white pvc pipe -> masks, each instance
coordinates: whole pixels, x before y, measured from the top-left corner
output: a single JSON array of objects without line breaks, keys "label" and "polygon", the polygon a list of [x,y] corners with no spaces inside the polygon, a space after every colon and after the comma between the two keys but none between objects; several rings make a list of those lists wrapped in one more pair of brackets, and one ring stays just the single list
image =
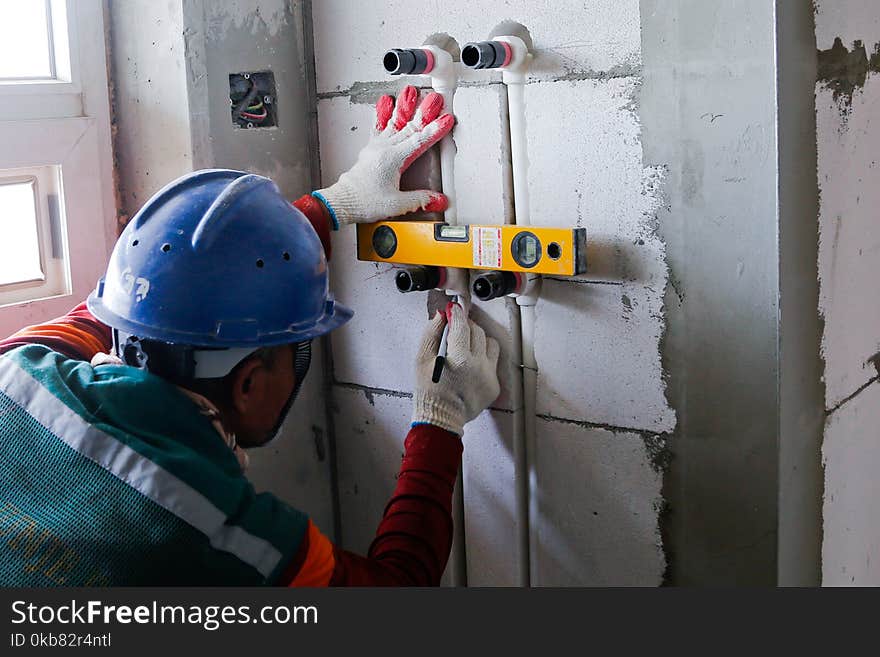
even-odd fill
[{"label": "white pvc pipe", "polygon": [[[444,103],[444,111],[454,115],[454,95],[457,87],[458,75],[458,66],[447,51],[436,46],[422,46],[422,49],[432,52],[434,66],[430,73],[431,88],[442,96]],[[452,226],[458,224],[454,172],[456,148],[452,135],[448,134],[440,141],[440,165],[442,190],[448,200],[448,206],[444,214],[444,221]],[[448,295],[457,298],[467,312],[470,299],[469,278],[467,270],[447,268],[445,285]]]},{"label": "white pvc pipe", "polygon": [[[519,586],[530,586],[535,554],[533,534],[537,515],[537,497],[531,493],[537,489],[536,473],[534,468],[535,456],[537,366],[534,349],[535,329],[535,307],[540,289],[540,279],[532,277],[528,286],[516,299],[520,312],[520,340],[522,364],[522,404],[514,418],[514,459],[515,513],[517,520],[518,567],[517,577]],[[531,57],[523,41],[516,37],[495,37],[494,40],[506,42],[511,48],[512,56],[508,67],[503,69],[502,78],[507,90],[515,216],[515,225],[530,226],[530,206],[528,190],[528,162],[524,94],[526,71]]]},{"label": "white pvc pipe", "polygon": [[[454,190],[454,167],[456,151],[456,147],[451,134],[447,134],[440,142],[440,161],[442,190],[448,199],[448,206],[444,214],[445,222],[452,225],[457,224],[457,208]],[[435,90],[443,96],[445,112],[452,114],[453,110],[454,87],[450,89],[435,88]]]},{"label": "white pvc pipe", "polygon": [[510,76],[506,70],[503,79],[507,89],[511,144],[511,155],[514,195],[515,219],[517,225],[530,225],[530,207],[528,189],[528,158],[526,140],[524,94],[524,74]]},{"label": "white pvc pipe", "polygon": [[[465,533],[465,511],[462,466],[460,462],[453,494],[452,509],[454,529],[451,551],[451,575],[452,585],[458,587],[467,586],[466,546]],[[445,112],[454,114],[454,96],[457,85],[458,69],[448,52],[435,46],[423,46],[424,50],[430,50],[434,60],[434,68],[430,71],[432,89],[443,97]],[[444,221],[451,225],[457,225],[457,208],[455,196],[454,169],[456,149],[452,136],[449,134],[440,141],[440,162],[442,190],[448,201],[448,206],[444,214]],[[469,298],[468,274],[466,270],[446,268],[446,293],[460,302],[467,314]]]},{"label": "white pvc pipe", "polygon": [[518,512],[525,516],[525,521],[520,523],[519,542],[528,547],[520,552],[520,560],[526,562],[521,564],[520,569],[525,572],[525,581],[522,586],[531,586],[532,573],[536,572],[537,542],[537,495],[532,493],[537,490],[537,476],[535,467],[536,447],[536,417],[537,365],[534,349],[535,323],[535,305],[520,305],[517,298],[520,312],[523,395],[523,443],[520,447],[522,454],[520,467],[518,497]]}]

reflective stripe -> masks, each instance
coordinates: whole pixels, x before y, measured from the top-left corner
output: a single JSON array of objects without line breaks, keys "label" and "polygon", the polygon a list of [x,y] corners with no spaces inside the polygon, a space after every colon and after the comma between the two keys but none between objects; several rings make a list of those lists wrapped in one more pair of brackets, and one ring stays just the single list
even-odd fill
[{"label": "reflective stripe", "polygon": [[206,497],[183,481],[118,440],[91,425],[57,398],[9,356],[0,356],[0,389],[43,426],[81,455],[91,460],[157,504],[206,535],[215,549],[231,553],[266,577],[274,571],[282,556],[279,550],[266,540],[251,534],[239,526],[225,524],[227,516]]}]

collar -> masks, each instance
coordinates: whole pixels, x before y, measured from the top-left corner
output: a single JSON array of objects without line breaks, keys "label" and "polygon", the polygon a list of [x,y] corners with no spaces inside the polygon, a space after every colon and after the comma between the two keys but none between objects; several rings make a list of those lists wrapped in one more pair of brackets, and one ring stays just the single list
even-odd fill
[{"label": "collar", "polygon": [[[174,386],[191,400],[199,409],[200,413],[208,418],[219,436],[233,453],[237,460],[242,471],[246,470],[249,464],[249,458],[247,454],[238,444],[234,433],[226,430],[222,422],[220,411],[212,402],[205,397],[180,386]],[[124,363],[116,355],[105,353],[97,353],[91,360],[91,366],[96,367],[100,365],[123,365]]]},{"label": "collar", "polygon": [[249,465],[249,458],[247,454],[237,443],[236,437],[234,433],[227,430],[222,422],[220,411],[212,402],[205,397],[183,387],[177,386],[178,389],[195,403],[203,415],[209,418],[212,425],[228,447],[230,448],[238,461],[243,473]]}]

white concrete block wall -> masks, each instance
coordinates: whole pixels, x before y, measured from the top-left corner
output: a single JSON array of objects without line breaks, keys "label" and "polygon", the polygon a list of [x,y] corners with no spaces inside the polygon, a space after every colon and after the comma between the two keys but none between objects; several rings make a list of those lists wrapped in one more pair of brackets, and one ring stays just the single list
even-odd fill
[{"label": "white concrete block wall", "polygon": [[[880,224],[876,211],[880,204],[880,167],[877,162],[880,145],[880,132],[874,123],[875,109],[880,103],[880,74],[869,74],[863,89],[852,95],[851,106],[843,107],[833,97],[833,92],[821,85],[817,91],[818,164],[820,189],[820,308],[825,320],[823,351],[825,360],[826,408],[834,408],[877,374],[877,369],[870,361],[880,350],[880,304],[876,303],[878,276],[880,272]],[[880,27],[875,38],[880,42]]]},{"label": "white concrete block wall", "polygon": [[533,547],[536,551],[537,572],[533,573],[533,579],[543,586],[648,586],[661,584],[665,563],[658,520],[661,501],[662,474],[653,466],[642,434],[615,432],[554,421],[538,420],[538,433],[541,439],[536,466],[541,485],[537,500],[540,511],[538,526],[533,528]]},{"label": "white concrete block wall", "polygon": [[[643,167],[637,101],[640,57],[639,2],[613,0],[497,3],[455,0],[414,10],[402,1],[353,3],[325,0],[313,4],[322,177],[327,185],[354,162],[373,122],[371,101],[391,82],[381,70],[381,56],[387,48],[419,46],[432,33],[445,32],[460,42],[484,39],[502,20],[515,20],[528,27],[537,49],[526,97],[533,223],[587,228],[591,270],[577,282],[547,280],[538,309],[537,354],[539,369],[537,454],[539,515],[533,538],[537,547],[533,584],[659,584],[665,565],[658,529],[662,476],[651,463],[656,433],[672,430],[676,416],[666,403],[659,352],[664,325],[662,303],[667,277],[664,248],[655,231],[662,178],[659,171]],[[356,309],[353,322],[333,335],[336,421],[344,548],[366,550],[391,489],[409,419],[412,363],[427,310],[426,294],[398,295],[388,267],[356,261],[353,228],[334,235],[333,286],[338,297]],[[507,393],[468,428],[465,437],[464,483],[469,584],[510,585],[516,582],[511,448],[513,415]],[[510,197],[505,195],[507,156],[503,115],[506,105],[498,76],[469,74],[456,99],[456,181],[461,221],[501,223],[510,220]],[[506,349],[501,384],[509,390],[518,361],[510,349],[509,307],[497,301],[476,306],[475,314]]]},{"label": "white concrete block wall", "polygon": [[[331,281],[338,299],[355,310],[357,318],[332,334],[335,380],[377,388],[408,391],[412,389],[413,366],[405,354],[413,354],[417,348],[420,328],[427,316],[424,297],[417,294],[400,295],[395,288],[391,266],[357,261],[356,238],[354,227],[348,226],[333,235]],[[318,104],[322,181],[332,181],[353,164],[361,147],[365,144],[374,121],[373,105],[366,103],[352,103],[347,96],[320,100]],[[393,339],[376,340],[381,334]]]},{"label": "white concrete block wall", "polygon": [[416,10],[408,0],[364,0],[355,7],[351,3],[338,0],[324,0],[315,4],[314,13],[317,87],[319,93],[348,90],[357,83],[385,79],[380,60],[386,49],[419,46],[427,36],[440,32],[449,34],[461,44],[486,39],[491,30],[504,20],[514,20],[529,28],[535,47],[541,53],[532,70],[532,77],[556,79],[568,75],[576,76],[631,69],[640,64],[639,2],[635,0],[515,0],[501,4],[495,0],[482,0],[421,3]]},{"label": "white concrete block wall", "polygon": [[337,462],[342,526],[343,547],[361,554],[366,554],[388,501],[395,487],[403,450],[403,442],[410,423],[411,401],[407,396],[392,395],[338,386],[334,390],[333,400],[338,458]]},{"label": "white concrete block wall", "polygon": [[[880,522],[876,513],[877,475],[880,465],[880,427],[877,356],[880,351],[880,306],[877,302],[877,282],[880,277],[880,224],[876,215],[880,200],[880,170],[876,164],[880,150],[880,131],[874,119],[880,98],[880,72],[873,65],[860,85],[846,93],[834,93],[833,84],[820,79],[816,89],[818,177],[820,192],[819,310],[825,321],[822,351],[825,363],[826,409],[828,414],[823,451],[825,470],[823,584],[880,584]],[[880,45],[880,5],[869,0],[819,0],[816,4],[816,38],[819,51],[831,50],[836,38],[851,52],[860,40],[869,59]]]},{"label": "white concrete block wall", "polygon": [[508,129],[502,113],[506,103],[506,89],[500,84],[478,87],[461,87],[456,93],[454,101],[458,122],[455,128],[457,155],[455,165],[455,179],[456,199],[460,222],[496,224],[512,222],[512,199],[507,195],[504,180],[508,174],[510,157],[504,136]]},{"label": "white concrete block wall", "polygon": [[467,426],[463,439],[466,456],[463,460],[463,488],[466,501],[465,513],[467,573],[469,586],[510,586],[516,582],[517,557],[515,548],[517,539],[515,509],[513,451],[513,413],[494,410],[485,412]]},{"label": "white concrete block wall", "polygon": [[549,280],[544,283],[537,311],[536,356],[539,366],[537,413],[563,419],[588,419],[593,423],[650,431],[667,431],[674,427],[675,415],[665,401],[658,346],[662,333],[662,291],[646,289],[645,284],[595,285]]},{"label": "white concrete block wall", "polygon": [[[568,225],[586,228],[593,245],[589,272],[583,279],[609,285],[547,281],[537,319],[536,352],[540,364],[538,412],[565,418],[589,418],[596,423],[669,432],[676,421],[665,400],[658,344],[663,325],[661,315],[667,275],[664,246],[655,233],[655,211],[660,200],[650,192],[656,170],[643,168],[638,119],[632,107],[638,80],[634,77],[602,81],[545,82],[528,85],[526,96],[530,162],[529,189],[533,201],[532,223],[538,225]],[[579,377],[572,377],[572,355],[577,354]],[[564,151],[547,146],[551,144],[566,144]]]},{"label": "white concrete block wall", "polygon": [[877,501],[880,497],[880,478],[876,475],[880,460],[880,440],[877,435],[880,424],[880,383],[875,382],[831,416],[826,426],[823,450],[823,458],[826,474],[826,485],[823,510],[824,522],[824,542],[822,554],[823,586],[880,586],[880,523],[877,519]]}]

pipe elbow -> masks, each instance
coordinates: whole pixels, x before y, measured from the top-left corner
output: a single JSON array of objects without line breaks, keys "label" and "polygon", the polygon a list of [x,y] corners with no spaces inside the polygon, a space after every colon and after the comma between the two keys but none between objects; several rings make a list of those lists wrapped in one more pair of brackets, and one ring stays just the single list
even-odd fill
[{"label": "pipe elbow", "polygon": [[540,275],[530,274],[524,275],[524,280],[517,292],[515,296],[517,304],[521,307],[536,306],[540,293],[542,279]]},{"label": "pipe elbow", "polygon": [[416,48],[396,48],[388,50],[383,57],[382,64],[386,72],[391,75],[421,75],[430,76],[434,82],[431,86],[454,86],[456,78],[454,63],[451,54],[444,49],[434,46],[427,45]]},{"label": "pipe elbow", "polygon": [[461,61],[464,66],[473,69],[497,69],[502,70],[505,76],[516,78],[520,76],[524,77],[531,56],[524,41],[517,36],[498,36],[489,41],[473,42],[467,43],[462,49]]}]

